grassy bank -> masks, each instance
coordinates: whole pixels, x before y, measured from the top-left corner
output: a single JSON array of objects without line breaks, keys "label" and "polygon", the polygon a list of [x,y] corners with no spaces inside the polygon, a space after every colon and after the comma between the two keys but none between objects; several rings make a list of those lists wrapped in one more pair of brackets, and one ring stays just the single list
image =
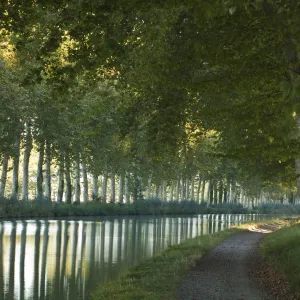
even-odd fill
[{"label": "grassy bank", "polygon": [[162,215],[195,214],[214,214],[218,213],[223,214],[227,213],[232,214],[258,213],[273,214],[293,214],[300,213],[300,206],[288,205],[264,205],[250,209],[244,207],[240,204],[228,203],[217,204],[197,203],[194,201],[170,202],[166,202],[156,199],[144,200],[140,200],[129,205],[116,203],[115,204],[94,202],[92,201],[85,204],[70,204],[45,201],[12,201],[8,199],[0,199],[0,218],[25,217],[53,217],[76,216],[107,216],[130,215]]},{"label": "grassy bank", "polygon": [[171,300],[176,299],[177,288],[183,277],[199,257],[205,254],[211,249],[234,233],[242,229],[233,228],[211,235],[201,236],[187,240],[181,244],[173,246],[162,252],[161,254],[143,262],[139,265],[133,268],[126,274],[121,275],[118,279],[104,283],[98,289],[93,295],[92,300],[112,299],[116,300],[120,299],[124,300],[143,299],[153,300],[158,299]]},{"label": "grassy bank", "polygon": [[289,282],[291,289],[294,293],[300,293],[300,255],[299,257],[300,249],[300,223],[299,219],[296,221],[292,222],[287,226],[265,237],[261,245],[261,248],[263,255],[267,260],[275,271],[282,275]]}]

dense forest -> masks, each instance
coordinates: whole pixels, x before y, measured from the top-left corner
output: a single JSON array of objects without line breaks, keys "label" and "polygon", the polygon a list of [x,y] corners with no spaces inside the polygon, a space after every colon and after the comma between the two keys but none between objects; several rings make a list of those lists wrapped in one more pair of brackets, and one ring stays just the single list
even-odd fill
[{"label": "dense forest", "polygon": [[116,203],[128,203],[144,199],[160,199],[166,201],[196,200],[196,202],[257,204],[265,202],[297,203],[300,189],[300,117],[300,17],[298,1],[236,0],[182,0],[155,1],[127,0],[81,0],[75,1],[12,0],[0,2],[0,146],[1,168],[0,197],[12,201],[33,199],[71,203],[94,201]]}]

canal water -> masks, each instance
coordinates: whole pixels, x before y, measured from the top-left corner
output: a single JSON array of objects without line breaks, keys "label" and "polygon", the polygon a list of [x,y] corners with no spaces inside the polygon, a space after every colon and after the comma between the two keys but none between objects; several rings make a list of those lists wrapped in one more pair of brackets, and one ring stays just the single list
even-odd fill
[{"label": "canal water", "polygon": [[67,300],[88,299],[97,286],[105,281],[116,277],[122,272],[157,253],[171,245],[177,244],[187,239],[201,235],[214,233],[233,225],[254,220],[261,220],[267,217],[262,215],[242,215],[217,214],[209,215],[155,217],[151,216],[118,217],[112,218],[105,217],[55,220],[44,219],[34,220],[20,220],[0,221],[0,299],[7,300],[22,299],[20,300],[43,299]]}]

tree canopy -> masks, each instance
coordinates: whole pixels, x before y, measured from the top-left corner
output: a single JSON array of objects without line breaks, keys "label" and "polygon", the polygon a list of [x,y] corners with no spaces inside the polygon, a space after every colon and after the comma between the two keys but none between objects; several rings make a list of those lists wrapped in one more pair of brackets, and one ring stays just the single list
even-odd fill
[{"label": "tree canopy", "polygon": [[30,126],[36,144],[46,141],[51,145],[52,156],[61,161],[61,151],[75,158],[78,154],[92,173],[101,174],[106,170],[117,173],[129,170],[133,174],[142,173],[167,180],[176,179],[179,171],[194,176],[200,171],[210,177],[236,177],[250,189],[253,184],[264,185],[276,184],[300,188],[300,160],[299,129],[300,65],[299,61],[300,37],[300,14],[298,1],[238,0],[176,1],[118,1],[98,0],[69,2],[65,1],[2,1],[0,6],[1,64],[0,92],[2,105],[0,136],[2,156],[8,151],[12,158],[16,135],[21,134],[25,140],[24,127]]}]

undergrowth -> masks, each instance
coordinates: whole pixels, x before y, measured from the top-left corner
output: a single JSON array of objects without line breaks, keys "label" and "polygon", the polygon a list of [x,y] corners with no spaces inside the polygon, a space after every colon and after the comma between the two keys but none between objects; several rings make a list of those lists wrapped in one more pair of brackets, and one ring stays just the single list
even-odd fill
[{"label": "undergrowth", "polygon": [[103,203],[92,201],[86,203],[74,204],[59,203],[45,200],[21,201],[14,201],[4,198],[0,200],[0,218],[21,217],[52,217],[75,216],[107,216],[130,215],[167,215],[190,214],[242,214],[253,213],[276,214],[293,214],[300,213],[300,205],[263,205],[252,208],[247,208],[240,204],[230,203],[212,204],[202,203],[198,203],[194,201],[184,201],[178,202],[174,201],[168,202],[162,201],[158,199],[140,200],[130,204],[112,203]]}]

